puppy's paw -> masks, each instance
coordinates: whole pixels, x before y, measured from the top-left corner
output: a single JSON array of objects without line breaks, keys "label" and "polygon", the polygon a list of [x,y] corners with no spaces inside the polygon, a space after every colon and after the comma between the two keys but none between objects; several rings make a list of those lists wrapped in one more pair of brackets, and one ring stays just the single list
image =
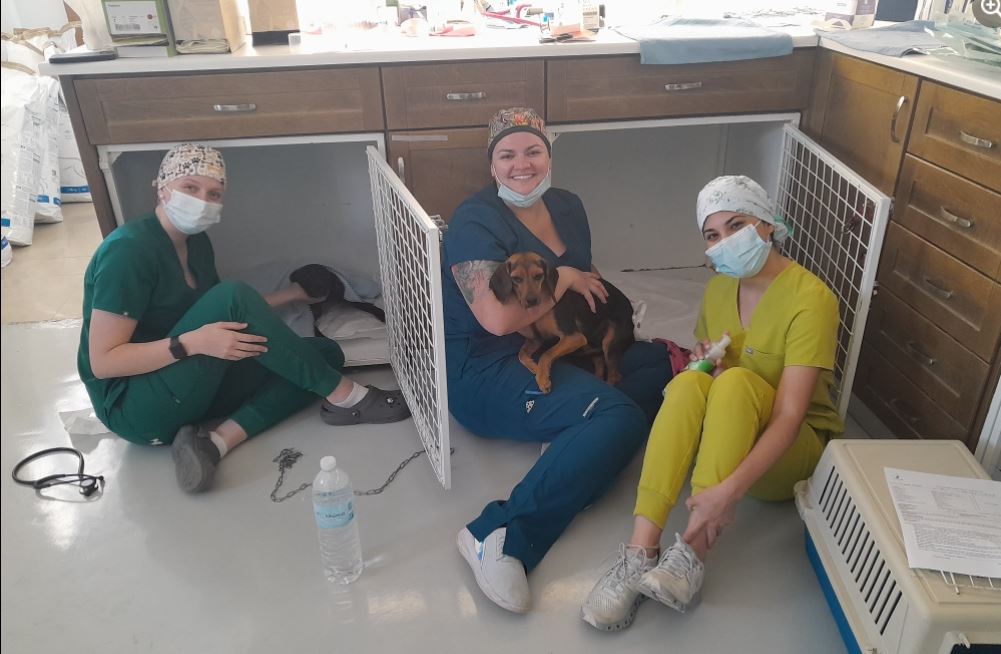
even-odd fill
[{"label": "puppy's paw", "polygon": [[543,371],[538,371],[536,374],[536,381],[540,391],[544,394],[550,393],[552,384],[548,373],[544,373]]}]

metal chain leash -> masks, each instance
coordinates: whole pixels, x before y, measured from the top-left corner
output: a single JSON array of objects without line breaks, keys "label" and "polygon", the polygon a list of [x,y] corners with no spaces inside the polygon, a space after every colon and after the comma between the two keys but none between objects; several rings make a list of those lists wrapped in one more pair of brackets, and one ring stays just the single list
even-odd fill
[{"label": "metal chain leash", "polygon": [[291,469],[302,455],[300,451],[290,448],[285,448],[272,460],[279,465],[279,477],[275,486],[270,495],[271,500],[276,503],[285,501],[300,492],[311,486],[311,482],[304,483],[294,490],[281,497],[276,497],[278,491],[284,482],[285,474],[287,470]]},{"label": "metal chain leash", "polygon": [[[284,482],[285,475],[303,455],[300,451],[290,448],[285,448],[273,459],[273,463],[278,463],[279,469],[279,476],[275,486],[270,495],[272,501],[278,503],[288,499],[311,486],[311,482],[302,483],[297,489],[288,492],[283,496],[277,497],[278,492]],[[363,491],[354,491],[354,496],[368,496],[381,494],[395,479],[400,472],[411,462],[426,452],[426,450],[418,450],[401,462],[397,468],[393,471],[382,485],[376,488]],[[454,454],[456,448],[450,448],[450,453]]]}]

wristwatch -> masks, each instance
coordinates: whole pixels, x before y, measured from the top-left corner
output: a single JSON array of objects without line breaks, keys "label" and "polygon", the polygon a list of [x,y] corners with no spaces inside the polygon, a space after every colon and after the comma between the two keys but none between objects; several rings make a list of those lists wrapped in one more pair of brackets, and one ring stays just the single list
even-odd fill
[{"label": "wristwatch", "polygon": [[177,361],[185,358],[189,355],[184,346],[180,341],[178,336],[171,336],[169,343],[169,351]]}]

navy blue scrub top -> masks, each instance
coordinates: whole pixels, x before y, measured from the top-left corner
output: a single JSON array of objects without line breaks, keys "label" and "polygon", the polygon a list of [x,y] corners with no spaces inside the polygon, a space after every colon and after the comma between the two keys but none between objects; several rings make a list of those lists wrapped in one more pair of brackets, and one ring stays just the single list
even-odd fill
[{"label": "navy blue scrub top", "polygon": [[451,265],[478,260],[502,262],[514,253],[528,251],[540,254],[553,266],[569,266],[588,272],[592,268],[590,232],[586,214],[579,196],[561,189],[551,188],[542,196],[555,227],[566,248],[562,255],[558,256],[519,221],[510,209],[497,195],[496,187],[491,184],[458,206],[445,234],[442,261],[444,321],[448,375],[456,378],[469,369],[481,370],[499,359],[517,353],[524,341],[523,337],[516,333],[503,336],[490,335],[479,323],[463,297],[451,271]]}]

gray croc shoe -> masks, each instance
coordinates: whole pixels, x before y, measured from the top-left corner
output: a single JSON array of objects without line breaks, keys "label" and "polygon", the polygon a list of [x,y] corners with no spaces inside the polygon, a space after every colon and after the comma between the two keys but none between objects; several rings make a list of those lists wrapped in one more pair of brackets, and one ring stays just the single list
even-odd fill
[{"label": "gray croc shoe", "polygon": [[216,469],[221,457],[217,448],[208,437],[206,432],[187,424],[179,430],[172,444],[172,456],[175,466],[175,473],[178,484],[186,492],[195,493],[204,491],[211,485]]},{"label": "gray croc shoe", "polygon": [[363,399],[355,405],[347,408],[337,407],[325,400],[321,404],[321,418],[326,424],[341,426],[361,424],[380,424],[397,422],[410,417],[411,412],[407,405],[400,390],[384,390],[367,384],[369,391]]}]

